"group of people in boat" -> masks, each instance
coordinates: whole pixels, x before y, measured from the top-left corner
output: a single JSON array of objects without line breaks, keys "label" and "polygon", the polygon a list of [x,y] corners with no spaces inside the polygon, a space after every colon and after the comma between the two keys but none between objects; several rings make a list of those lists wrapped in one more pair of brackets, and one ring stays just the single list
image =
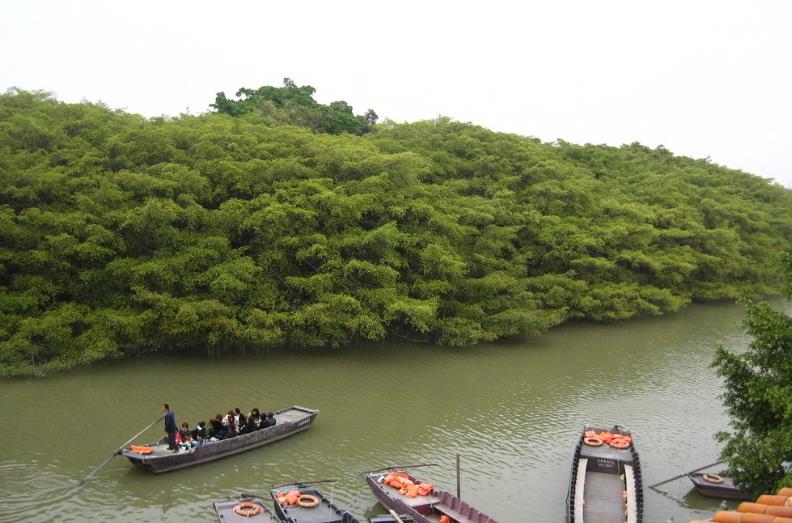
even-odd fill
[{"label": "group of people in boat", "polygon": [[[175,427],[174,414],[164,404],[166,415],[166,431],[169,437],[169,445],[168,449],[177,452],[182,449],[190,450],[204,443],[231,438],[274,426],[276,422],[273,412],[261,413],[258,408],[254,408],[245,416],[238,407],[229,411],[225,416],[219,413],[207,422],[201,420],[195,428],[191,429],[188,422],[183,422],[173,435],[173,442],[171,438],[171,432]],[[169,413],[171,417],[170,424],[167,417]]]}]

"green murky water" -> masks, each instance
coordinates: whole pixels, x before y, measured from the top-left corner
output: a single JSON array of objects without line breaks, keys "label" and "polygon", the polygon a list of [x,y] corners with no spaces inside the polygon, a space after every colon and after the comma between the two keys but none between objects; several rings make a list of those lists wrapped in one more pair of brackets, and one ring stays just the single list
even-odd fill
[{"label": "green murky water", "polygon": [[[295,480],[339,479],[323,489],[339,504],[361,517],[383,512],[363,481],[363,471],[399,464],[437,463],[416,473],[454,492],[456,455],[461,454],[461,497],[502,522],[563,521],[572,450],[583,424],[621,425],[632,431],[641,457],[646,485],[716,460],[718,450],[711,436],[728,423],[719,400],[720,384],[709,367],[716,344],[741,352],[749,342],[740,329],[744,309],[737,305],[696,305],[674,315],[612,324],[571,324],[541,336],[459,350],[392,344],[319,354],[271,352],[267,355],[216,359],[179,357],[119,362],[61,373],[47,378],[0,381],[0,420],[0,521],[216,521],[211,502],[245,492],[267,492],[269,485]],[[112,453],[113,449],[158,417],[161,402],[171,403],[179,421],[195,422],[231,408],[273,410],[293,403],[321,410],[315,425],[306,432],[262,448],[189,469],[158,475],[147,474],[117,457],[80,490],[69,495],[64,491]],[[645,521],[664,522],[672,515],[678,523],[714,513],[720,501],[697,496],[685,478],[666,485],[663,492],[645,491]],[[163,433],[159,423],[141,441],[155,440]],[[775,302],[789,312],[792,305]]]}]

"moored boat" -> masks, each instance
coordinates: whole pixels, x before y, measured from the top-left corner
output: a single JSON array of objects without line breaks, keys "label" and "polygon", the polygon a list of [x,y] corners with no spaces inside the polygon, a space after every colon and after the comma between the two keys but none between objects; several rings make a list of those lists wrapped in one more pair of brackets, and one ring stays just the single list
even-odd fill
[{"label": "moored boat", "polygon": [[643,515],[643,498],[641,472],[639,458],[630,433],[617,426],[609,430],[586,426],[577,443],[574,455],[567,501],[567,520],[572,523],[641,523]]},{"label": "moored boat", "polygon": [[292,406],[278,411],[274,414],[276,425],[250,433],[212,442],[206,442],[190,450],[174,452],[167,449],[167,443],[165,439],[153,444],[142,446],[133,445],[119,452],[128,459],[131,463],[152,473],[166,472],[199,464],[242,452],[279,440],[305,430],[311,426],[318,414],[318,410],[297,406]]},{"label": "moored boat", "polygon": [[366,476],[367,483],[382,505],[400,514],[405,514],[409,516],[417,523],[497,523],[496,520],[464,502],[455,496],[437,488],[432,484],[421,480],[406,472],[399,470],[404,467],[390,467],[384,470],[369,472]]},{"label": "moored boat", "polygon": [[297,482],[297,483],[276,486],[270,491],[274,504],[276,514],[282,523],[360,523],[357,519],[349,512],[338,507],[325,497],[320,490],[306,483]]},{"label": "moored boat", "polygon": [[753,495],[749,492],[739,489],[732,478],[710,473],[697,472],[688,474],[688,477],[693,484],[697,492],[703,496],[712,497],[721,499],[744,500],[754,500]]},{"label": "moored boat", "polygon": [[236,522],[244,521],[254,523],[280,523],[280,521],[265,504],[265,500],[255,496],[242,493],[239,498],[229,500],[214,502],[213,507],[221,523]]}]

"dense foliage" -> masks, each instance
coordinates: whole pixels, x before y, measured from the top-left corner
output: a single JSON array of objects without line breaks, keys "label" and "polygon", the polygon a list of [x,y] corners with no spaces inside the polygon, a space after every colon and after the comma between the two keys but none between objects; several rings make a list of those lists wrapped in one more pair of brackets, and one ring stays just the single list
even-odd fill
[{"label": "dense foliage", "polygon": [[143,352],[181,350],[213,352],[276,346],[334,346],[395,336],[456,347],[518,334],[541,332],[570,318],[610,320],[675,310],[694,299],[723,299],[777,291],[775,254],[792,246],[792,194],[752,175],[633,144],[619,148],[548,143],[442,119],[408,124],[383,123],[366,136],[326,134],[282,123],[259,111],[149,119],[91,104],[62,104],[40,93],[12,92],[0,97],[0,362],[4,374],[35,372]]},{"label": "dense foliage", "polygon": [[290,78],[284,78],[284,87],[263,86],[257,89],[240,88],[236,94],[237,100],[229,100],[223,92],[217,93],[215,103],[211,105],[217,112],[235,116],[251,113],[260,115],[273,122],[284,123],[305,127],[318,132],[337,134],[347,133],[361,135],[372,132],[378,119],[377,113],[370,109],[363,115],[354,115],[352,107],[343,101],[336,101],[326,105],[320,104],[312,98],[316,90],[311,86],[297,86]]},{"label": "dense foliage", "polygon": [[[725,444],[721,456],[729,462],[729,472],[742,485],[756,493],[773,492],[780,486],[792,486],[792,318],[763,304],[749,304],[745,328],[753,339],[750,349],[740,356],[721,349],[717,352],[715,363],[719,375],[725,378],[724,402],[732,418],[731,424],[735,432],[720,432],[717,438]],[[792,252],[784,256],[787,280],[787,297],[792,298]]]}]

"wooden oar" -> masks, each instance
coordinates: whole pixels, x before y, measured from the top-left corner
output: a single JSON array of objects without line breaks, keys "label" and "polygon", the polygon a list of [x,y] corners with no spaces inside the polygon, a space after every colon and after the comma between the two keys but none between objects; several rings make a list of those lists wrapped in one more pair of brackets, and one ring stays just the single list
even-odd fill
[{"label": "wooden oar", "polygon": [[672,481],[686,476],[689,474],[717,465],[724,463],[726,461],[722,460],[720,461],[706,465],[678,475],[668,479],[649,486],[649,488],[654,488]]},{"label": "wooden oar", "polygon": [[71,490],[76,490],[84,484],[103,467],[108,463],[126,447],[130,443],[147,431],[164,418],[164,414],[144,429],[132,437],[113,452],[106,460],[96,467],[84,478],[76,485]]},{"label": "wooden oar", "polygon": [[389,509],[389,512],[397,523],[404,523],[402,519],[400,517],[395,510],[391,509]]},{"label": "wooden oar", "polygon": [[368,471],[365,473],[374,473],[383,471],[388,470],[400,469],[415,468],[431,466],[437,466],[437,464],[428,463],[426,464],[420,464],[400,466],[393,466],[385,467],[380,469]]},{"label": "wooden oar", "polygon": [[296,481],[287,483],[279,484],[273,484],[272,487],[273,489],[282,487],[286,486],[299,485],[309,485],[317,483],[335,482],[340,481],[337,479],[324,479],[326,480],[304,481]]}]

